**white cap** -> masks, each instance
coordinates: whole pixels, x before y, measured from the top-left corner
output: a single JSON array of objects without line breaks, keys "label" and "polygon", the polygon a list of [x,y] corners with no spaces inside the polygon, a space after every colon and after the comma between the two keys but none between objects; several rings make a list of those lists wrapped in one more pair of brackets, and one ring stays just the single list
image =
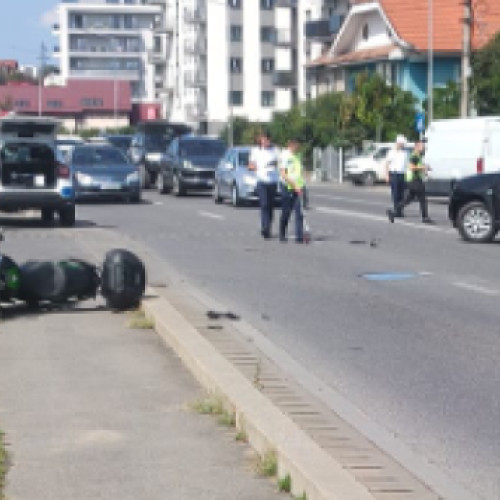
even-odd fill
[{"label": "white cap", "polygon": [[404,135],[398,135],[396,138],[396,143],[399,144],[406,144],[406,139]]}]

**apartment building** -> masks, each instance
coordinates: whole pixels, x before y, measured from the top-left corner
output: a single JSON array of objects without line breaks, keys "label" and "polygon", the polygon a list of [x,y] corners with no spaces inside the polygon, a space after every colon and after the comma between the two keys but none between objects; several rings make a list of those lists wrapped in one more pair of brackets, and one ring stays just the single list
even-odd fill
[{"label": "apartment building", "polygon": [[165,66],[163,102],[163,114],[172,120],[189,122],[202,131],[216,134],[225,125],[230,116],[241,116],[253,121],[269,121],[274,111],[286,111],[294,104],[306,98],[307,90],[305,66],[307,62],[321,54],[321,44],[305,43],[305,25],[307,20],[321,17],[324,0],[149,0],[149,3],[162,4],[169,25],[174,27],[168,49],[168,58]]},{"label": "apartment building", "polygon": [[[166,59],[166,53],[161,51],[166,47],[167,31],[165,27],[164,9],[161,5],[145,4],[144,0],[87,0],[83,2],[61,2],[58,9],[59,22],[53,26],[53,33],[59,37],[59,43],[54,49],[54,56],[59,59],[62,80],[79,79],[130,81],[132,102],[140,106],[150,106],[151,112],[146,114],[152,117],[159,114],[155,110],[160,108],[160,100],[155,83],[159,78],[163,79],[164,69],[155,63],[158,58]],[[162,71],[158,76],[157,71]]]}]

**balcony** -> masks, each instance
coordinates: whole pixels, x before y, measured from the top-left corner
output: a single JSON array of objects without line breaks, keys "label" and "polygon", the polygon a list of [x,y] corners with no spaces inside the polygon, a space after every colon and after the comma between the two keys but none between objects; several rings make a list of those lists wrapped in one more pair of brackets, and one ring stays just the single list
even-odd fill
[{"label": "balcony", "polygon": [[305,23],[305,35],[307,39],[324,40],[330,40],[335,35],[339,32],[341,26],[343,21],[343,16],[334,15],[327,19],[323,19],[314,21],[309,21]]},{"label": "balcony", "polygon": [[71,69],[69,76],[73,78],[80,78],[117,80],[139,81],[141,79],[140,70],[122,70],[118,69],[114,70],[106,69]]},{"label": "balcony", "polygon": [[204,24],[206,21],[206,13],[204,9],[200,8],[191,9],[186,7],[184,10],[184,19],[186,23],[193,24]]},{"label": "balcony", "polygon": [[284,47],[288,47],[292,45],[294,41],[293,39],[292,32],[290,29],[276,29],[275,34],[274,41],[275,45]]},{"label": "balcony", "polygon": [[201,87],[205,87],[207,84],[207,79],[206,72],[198,70],[188,71],[184,74],[184,81],[186,86],[194,88]]},{"label": "balcony", "polygon": [[150,50],[149,52],[148,50],[148,63],[153,64],[160,65],[166,64],[167,60],[167,56],[162,52],[159,52]]},{"label": "balcony", "polygon": [[198,38],[200,39],[192,40],[185,40],[184,47],[185,52],[189,54],[196,55],[201,55],[206,54],[206,41],[203,39]]},{"label": "balcony", "polygon": [[276,0],[275,5],[275,7],[282,8],[293,8],[297,7],[298,3],[298,0]]},{"label": "balcony", "polygon": [[154,21],[153,26],[153,31],[158,34],[172,33],[174,31],[175,23],[175,19],[173,18],[165,18],[161,17],[160,19]]},{"label": "balcony", "polygon": [[290,70],[278,70],[273,73],[272,83],[275,87],[282,88],[292,88],[297,86],[297,77],[296,73]]}]

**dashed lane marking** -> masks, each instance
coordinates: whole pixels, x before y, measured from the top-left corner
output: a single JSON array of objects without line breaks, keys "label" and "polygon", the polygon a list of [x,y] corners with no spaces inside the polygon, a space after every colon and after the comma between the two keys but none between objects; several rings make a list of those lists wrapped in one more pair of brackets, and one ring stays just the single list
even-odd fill
[{"label": "dashed lane marking", "polygon": [[351,203],[356,203],[364,205],[378,206],[382,206],[382,207],[387,205],[387,203],[366,200],[342,196],[314,193],[312,196],[315,198],[321,198],[339,201],[343,201]]},{"label": "dashed lane marking", "polygon": [[223,216],[218,214],[210,213],[212,212],[200,211],[197,213],[201,216],[218,220],[223,220],[226,218]]},{"label": "dashed lane marking", "polygon": [[454,282],[453,285],[459,288],[465,289],[466,290],[484,295],[492,296],[496,296],[500,294],[500,290],[491,289],[477,285],[465,282]]},{"label": "dashed lane marking", "polygon": [[[355,217],[361,219],[369,220],[389,224],[387,217],[349,210],[326,207],[316,207],[316,212],[349,217]],[[451,234],[457,232],[453,229],[443,228],[433,225],[427,225],[420,223],[410,222],[398,219],[394,225],[400,225],[426,231]]]}]

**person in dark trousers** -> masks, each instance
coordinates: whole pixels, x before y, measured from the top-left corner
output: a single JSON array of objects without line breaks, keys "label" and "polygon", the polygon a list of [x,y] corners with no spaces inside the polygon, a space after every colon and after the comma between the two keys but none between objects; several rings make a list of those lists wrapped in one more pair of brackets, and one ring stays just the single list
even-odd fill
[{"label": "person in dark trousers", "polygon": [[426,171],[426,167],[423,162],[424,146],[423,141],[418,141],[415,145],[414,149],[410,157],[405,176],[407,189],[403,199],[396,206],[394,211],[390,209],[387,212],[390,222],[394,222],[395,214],[402,213],[404,208],[414,200],[419,200],[422,222],[428,224],[433,222],[428,215],[428,208],[425,190],[424,179]]},{"label": "person in dark trousers", "polygon": [[284,187],[282,194],[282,210],[280,220],[279,232],[280,242],[287,242],[287,228],[290,216],[293,210],[295,221],[295,239],[297,243],[304,243],[303,223],[302,200],[302,191],[304,187],[304,183],[301,160],[298,154],[299,143],[295,140],[290,140],[287,145],[287,149],[282,154],[280,161],[280,171],[281,177]]},{"label": "person in dark trousers", "polygon": [[257,192],[259,197],[261,226],[261,234],[264,239],[271,238],[274,207],[279,178],[278,169],[278,151],[271,143],[268,133],[262,131],[258,138],[258,146],[251,149],[248,169],[256,171],[257,181]]},{"label": "person in dark trousers", "polygon": [[405,183],[405,172],[408,159],[408,155],[404,148],[406,141],[405,137],[402,135],[398,135],[396,139],[395,147],[388,152],[386,160],[386,180],[389,182],[391,190],[391,194],[394,210],[394,217],[404,217],[401,207],[401,203],[404,197]]}]

